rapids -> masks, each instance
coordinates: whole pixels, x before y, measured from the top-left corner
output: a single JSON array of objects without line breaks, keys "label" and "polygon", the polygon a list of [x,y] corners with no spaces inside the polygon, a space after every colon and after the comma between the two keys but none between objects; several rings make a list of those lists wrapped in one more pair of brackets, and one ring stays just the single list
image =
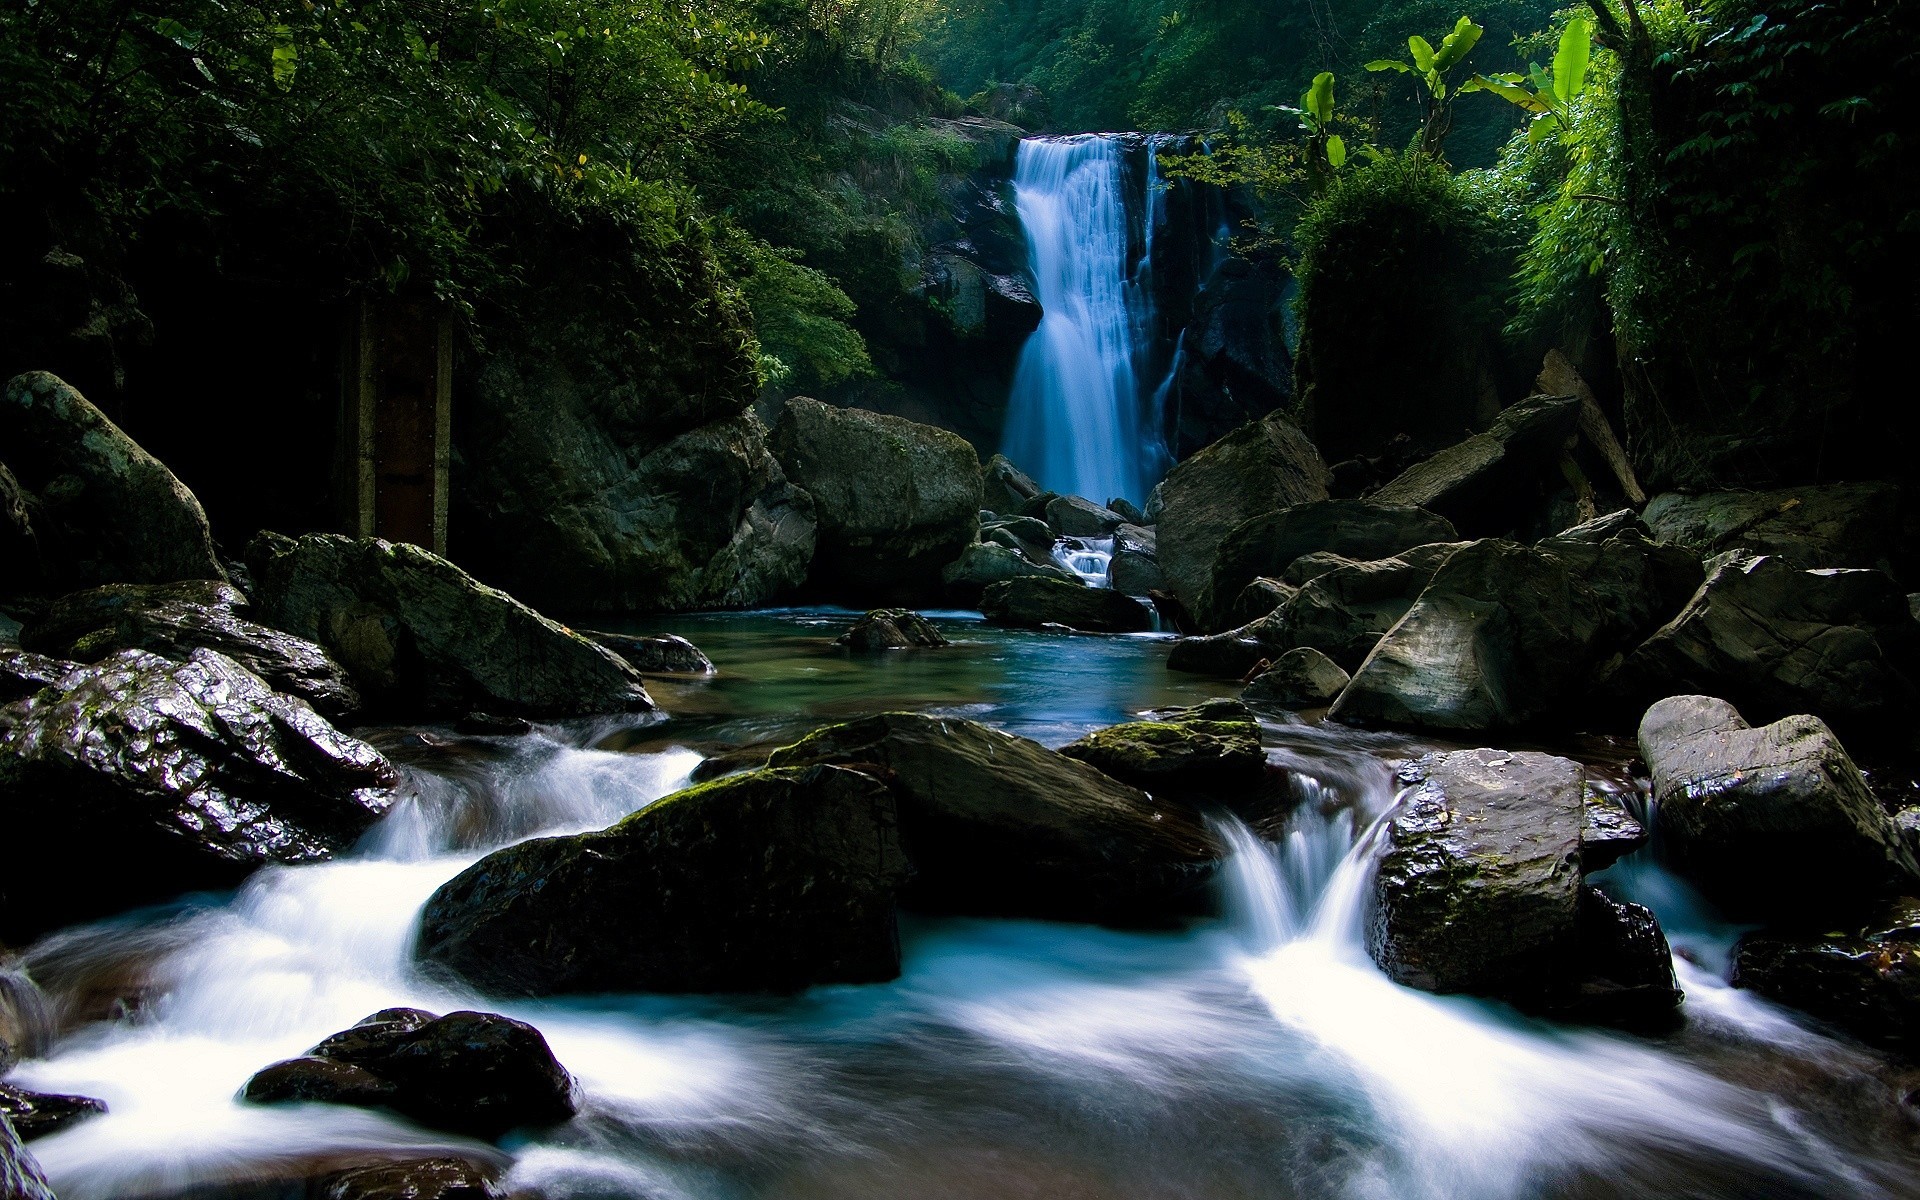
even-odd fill
[{"label": "rapids", "polygon": [[718,663],[718,678],[657,689],[671,717],[653,723],[545,728],[518,738],[471,738],[436,729],[381,731],[378,744],[406,765],[415,791],[344,861],[262,872],[234,895],[203,895],[43,940],[26,958],[62,1020],[48,1052],[13,1073],[21,1086],[102,1096],[112,1112],[32,1144],[63,1200],[216,1194],[233,1181],[276,1178],[372,1149],[479,1148],[375,1112],[315,1105],[261,1109],[233,1099],[250,1074],[385,1006],[490,1009],[536,1023],[583,1087],[583,1113],[566,1126],[506,1144],[510,1182],[553,1196],[692,1200],[1347,1197],[1368,1198],[1902,1196],[1920,1191],[1920,1163],[1883,1063],[1718,980],[1729,932],[1643,853],[1604,878],[1660,910],[1683,957],[1687,1026],[1662,1039],[1555,1026],[1489,1003],[1401,989],[1374,968],[1363,947],[1375,831],[1397,799],[1391,760],[1419,750],[1405,739],[1307,724],[1265,724],[1269,761],[1288,772],[1293,807],[1251,827],[1221,818],[1234,852],[1223,878],[1222,918],[1146,933],[1018,921],[906,919],[904,975],[888,985],[825,987],[791,998],[613,996],[504,1003],[445,989],[413,971],[407,954],[416,913],[433,889],[492,847],[539,834],[599,827],[680,787],[701,759],[858,712],[904,707],[964,713],[1056,745],[1093,727],[1226,689],[1165,672],[1166,640],[997,632],[955,613],[935,616],[961,643],[949,651],[849,660],[826,645],[849,615],[796,611],[662,621],[653,627],[691,635]]}]

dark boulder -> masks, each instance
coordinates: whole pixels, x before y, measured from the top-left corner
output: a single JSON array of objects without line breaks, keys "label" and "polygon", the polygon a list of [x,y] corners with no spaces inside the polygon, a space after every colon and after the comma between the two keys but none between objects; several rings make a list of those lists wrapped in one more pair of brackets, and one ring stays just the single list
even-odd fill
[{"label": "dark boulder", "polygon": [[411,544],[319,534],[293,539],[262,532],[248,548],[258,619],[321,645],[351,673],[370,709],[409,716],[465,713],[474,709],[542,716],[569,716],[652,710],[653,704],[637,671],[616,654],[550,620],[505,593],[483,585],[447,560]]},{"label": "dark boulder", "polygon": [[74,670],[77,664],[14,648],[0,647],[0,705],[27,698],[56,683]]},{"label": "dark boulder", "polygon": [[1059,535],[1043,520],[1020,516],[997,517],[991,522],[982,524],[982,542],[991,541],[1016,551],[1039,563],[1048,563]]},{"label": "dark boulder", "polygon": [[632,635],[580,629],[575,631],[583,637],[612,651],[636,670],[646,674],[673,674],[710,675],[716,672],[713,663],[699,648],[685,638],[675,635]]},{"label": "dark boulder", "polygon": [[1643,825],[1623,807],[1617,799],[1595,787],[1590,780],[1585,797],[1581,846],[1582,869],[1588,873],[1600,871],[1648,844],[1649,834]]},{"label": "dark boulder", "polygon": [[1263,619],[1224,633],[1179,638],[1169,651],[1168,670],[1232,679],[1243,678],[1262,662],[1276,657],[1291,648],[1277,640],[1277,632],[1268,620]]},{"label": "dark boulder", "polygon": [[1111,589],[1093,588],[1052,578],[1028,577],[992,584],[982,593],[981,610],[990,623],[1025,628],[1058,625],[1081,631],[1119,633],[1149,631],[1153,626],[1153,610],[1123,593]]},{"label": "dark boulder", "polygon": [[1413,605],[1371,651],[1329,713],[1331,719],[1356,724],[1481,731],[1532,724],[1578,698],[1601,650],[1606,614],[1598,598],[1550,553],[1504,541],[1485,539],[1452,552]]},{"label": "dark boulder", "polygon": [[467,1158],[441,1156],[431,1158],[384,1161],[331,1173],[315,1181],[310,1189],[316,1200],[502,1200],[508,1194],[497,1185],[502,1171],[496,1165]]},{"label": "dark boulder", "polygon": [[1141,508],[1123,497],[1115,497],[1108,500],[1106,507],[1121,516],[1128,525],[1144,527],[1152,524]]},{"label": "dark boulder", "polygon": [[4,463],[0,461],[0,597],[39,593],[47,587],[39,543],[33,527],[29,495]]},{"label": "dark boulder", "polygon": [[1210,907],[1209,885],[1224,852],[1218,840],[1196,817],[1036,743],[965,720],[893,712],[827,728],[773,754],[775,768],[831,763],[879,771],[898,800],[902,843],[918,874],[906,895],[912,905],[938,912],[1153,925]]},{"label": "dark boulder", "polygon": [[1042,493],[1041,486],[1002,454],[994,454],[983,470],[982,504],[988,510],[998,514],[1011,514],[1020,512],[1024,506]]},{"label": "dark boulder", "polygon": [[878,609],[866,613],[834,641],[836,646],[862,653],[898,649],[935,648],[947,646],[949,642],[926,618],[908,609]]},{"label": "dark boulder", "polygon": [[1815,716],[1791,716],[1761,728],[1751,728],[1732,704],[1707,696],[1674,696],[1651,706],[1639,726],[1639,747],[1651,775],[1661,832],[1672,863],[1733,914],[1819,922],[1826,914],[1842,914],[1894,891],[1920,887],[1920,870],[1895,821],[1880,806],[1862,774],[1829,728]]},{"label": "dark boulder", "polygon": [[[0,1082],[0,1115],[7,1118],[22,1141],[30,1141],[59,1131],[86,1119],[107,1112],[107,1105],[103,1101],[87,1096],[34,1093]],[[8,1195],[1,1189],[0,1195]]]},{"label": "dark boulder", "polygon": [[1748,988],[1839,1027],[1868,1042],[1911,1058],[1920,1058],[1920,900],[1902,898],[1855,929],[1818,936],[1771,933],[1750,934],[1739,944],[1732,979],[1734,986]]},{"label": "dark boulder", "polygon": [[1112,778],[1141,789],[1158,799],[1234,800],[1257,788],[1264,777],[1266,761],[1257,724],[1247,706],[1234,701],[1223,700],[1152,715],[1151,719],[1130,722],[1095,731],[1059,749],[1062,755],[1087,763]]},{"label": "dark boulder", "polygon": [[1306,502],[1257,516],[1234,528],[1220,543],[1208,586],[1192,612],[1205,627],[1222,628],[1229,607],[1242,589],[1258,577],[1281,577],[1301,556],[1323,551],[1358,560],[1384,559],[1417,546],[1456,541],[1455,528],[1444,518],[1424,510],[1349,499]]},{"label": "dark boulder", "polygon": [[1468,536],[1503,535],[1517,526],[1514,496],[1554,467],[1577,431],[1581,403],[1572,396],[1532,396],[1503,410],[1486,431],[1472,436],[1409,468],[1369,496],[1376,504],[1416,506],[1444,516]]},{"label": "dark boulder", "polygon": [[1251,679],[1241,693],[1242,700],[1250,704],[1291,710],[1320,707],[1330,704],[1350,682],[1349,674],[1322,652],[1305,646],[1287,650]]},{"label": "dark boulder", "polygon": [[1262,577],[1253,580],[1242,589],[1227,609],[1226,618],[1232,628],[1236,629],[1270,615],[1290,601],[1298,594],[1299,588],[1282,580]]},{"label": "dark boulder", "polygon": [[1757,554],[1777,555],[1799,568],[1875,568],[1892,571],[1901,554],[1900,494],[1896,484],[1868,483],[1813,486],[1766,491],[1715,492],[1698,495],[1667,493],[1652,498],[1643,514],[1655,537],[1707,558],[1736,548]]},{"label": "dark boulder", "polygon": [[1157,531],[1131,522],[1119,526],[1114,532],[1112,557],[1109,567],[1109,585],[1112,590],[1131,596],[1145,596],[1166,590],[1166,580],[1158,561]]},{"label": "dark boulder", "polygon": [[1602,517],[1537,543],[1537,547],[1554,555],[1601,603],[1606,625],[1603,635],[1610,642],[1629,644],[1641,640],[1681,610],[1702,583],[1705,575],[1696,557],[1682,548],[1651,542],[1643,526],[1626,511]]},{"label": "dark boulder", "polygon": [[756,771],[683,790],[599,832],[529,841],[492,853],[437,890],[422,911],[417,957],[490,993],[538,995],[605,991],[790,991],[821,983],[885,981],[899,972],[894,897],[909,873],[897,839],[893,797],[866,774],[832,768]]},{"label": "dark boulder", "polygon": [[398,1009],[377,1012],[352,1028],[323,1040],[303,1057],[272,1065],[251,1078],[242,1093],[252,1103],[318,1102],[388,1108],[430,1127],[491,1141],[516,1128],[552,1125],[569,1119],[577,1110],[572,1076],[555,1059],[543,1036],[533,1026],[496,1014],[461,1010],[441,1017],[418,1010]]},{"label": "dark boulder", "polygon": [[1178,464],[1157,489],[1148,510],[1156,521],[1160,565],[1175,596],[1192,612],[1211,583],[1215,560],[1223,540],[1244,522],[1261,514],[1326,497],[1329,474],[1315,447],[1288,418],[1277,412],[1244,426]]},{"label": "dark boulder", "polygon": [[1539,1001],[1538,1008],[1560,1019],[1654,1031],[1679,1024],[1678,1008],[1684,998],[1673,971],[1671,947],[1653,912],[1643,906],[1615,900],[1592,886],[1582,887],[1574,943],[1564,968],[1567,977]]},{"label": "dark boulder", "polygon": [[12,708],[0,737],[0,813],[14,842],[36,850],[0,879],[0,939],[11,940],[198,889],[228,888],[266,864],[320,861],[347,848],[390,806],[398,774],[376,750],[337,731],[303,703],[280,695],[228,658],[199,649],[181,663],[139,651],[125,651],[72,673],[57,685]]},{"label": "dark boulder", "polygon": [[224,579],[205,514],[192,492],[77,391],[48,372],[32,372],[12,378],[0,395],[0,447],[18,486],[35,497],[32,528],[42,563],[53,586],[62,591],[114,582],[154,583],[188,579]]},{"label": "dark boulder", "polygon": [[253,673],[276,690],[298,696],[331,720],[351,716],[360,706],[360,697],[346,671],[315,643],[246,618],[249,602],[235,586],[217,581],[194,580],[165,584],[114,584],[70,594],[54,602],[40,619],[22,629],[22,644],[32,650],[76,662],[91,663],[123,650],[145,650],[180,662],[198,648],[219,652]]},{"label": "dark boulder", "polygon": [[21,1143],[13,1127],[4,1113],[0,1113],[0,1196],[8,1200],[56,1200],[37,1161]]},{"label": "dark boulder", "polygon": [[1276,646],[1316,648],[1350,673],[1358,668],[1379,641],[1407,612],[1460,543],[1438,543],[1414,548],[1394,557],[1367,562],[1342,561],[1335,566],[1324,559],[1300,585],[1298,592],[1268,618],[1262,639]]},{"label": "dark boulder", "polygon": [[1040,578],[1055,580],[1067,585],[1080,586],[1080,580],[1074,573],[1051,562],[1036,562],[1021,551],[997,544],[978,544],[968,547],[956,561],[942,570],[941,578],[949,596],[958,603],[978,604],[987,588],[1015,579]]},{"label": "dark boulder", "polygon": [[1046,511],[1046,523],[1060,536],[1087,538],[1104,538],[1112,535],[1126,521],[1120,514],[1079,496],[1059,496],[1049,502]]},{"label": "dark boulder", "polygon": [[982,470],[972,447],[959,436],[939,428],[865,410],[836,408],[802,396],[789,400],[770,438],[773,452],[790,479],[813,497],[818,525],[817,550],[809,578],[814,590],[854,600],[911,603],[939,598],[938,572],[976,542],[982,496]]},{"label": "dark boulder", "polygon": [[1908,666],[1916,630],[1904,595],[1889,576],[1877,570],[1799,570],[1781,558],[1737,556],[1715,567],[1682,610],[1629,654],[1606,679],[1607,692],[1629,709],[1682,690],[1718,695],[1761,718],[1811,711],[1845,729],[1875,729],[1905,717],[1917,693]]}]

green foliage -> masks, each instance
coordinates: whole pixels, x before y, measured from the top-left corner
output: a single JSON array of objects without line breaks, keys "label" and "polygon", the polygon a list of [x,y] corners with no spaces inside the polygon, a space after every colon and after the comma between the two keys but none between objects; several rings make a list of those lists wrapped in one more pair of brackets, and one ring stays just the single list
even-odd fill
[{"label": "green foliage", "polygon": [[765,384],[805,392],[873,374],[864,339],[849,324],[855,313],[855,304],[829,275],[797,263],[798,250],[776,248],[737,229],[731,231],[721,260],[738,280],[752,312],[760,350],[759,366]]},{"label": "green foliage", "polygon": [[1485,29],[1463,14],[1436,49],[1420,34],[1408,37],[1411,60],[1379,59],[1368,62],[1365,68],[1371,72],[1392,71],[1416,77],[1424,86],[1424,115],[1415,147],[1424,154],[1438,157],[1453,120],[1453,102],[1459,91],[1448,79],[1455,68],[1460,66],[1481,40]]},{"label": "green foliage", "polygon": [[1491,76],[1476,74],[1460,90],[1461,94],[1483,91],[1491,93],[1533,115],[1526,130],[1529,141],[1536,142],[1551,133],[1566,138],[1575,133],[1569,107],[1584,89],[1591,55],[1592,27],[1587,18],[1575,15],[1568,20],[1559,38],[1558,48],[1550,70],[1532,62],[1527,73],[1501,73]]}]

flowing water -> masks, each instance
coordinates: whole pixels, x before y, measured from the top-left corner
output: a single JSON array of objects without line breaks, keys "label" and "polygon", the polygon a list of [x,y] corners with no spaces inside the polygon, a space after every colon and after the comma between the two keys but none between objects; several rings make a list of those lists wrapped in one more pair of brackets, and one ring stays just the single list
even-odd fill
[{"label": "flowing water", "polygon": [[1048,489],[1104,501],[1118,497],[1144,504],[1159,458],[1152,435],[1143,428],[1143,395],[1137,372],[1141,339],[1151,325],[1146,288],[1135,281],[1129,268],[1129,228],[1122,141],[1108,134],[1024,139],[1018,147],[1014,185],[1017,210],[1025,232],[1042,320],[1021,351],[1009,404],[1003,450]]},{"label": "flowing water", "polygon": [[[510,1180],[556,1198],[1056,1200],[1300,1198],[1893,1197],[1919,1194],[1920,1148],[1887,1066],[1720,982],[1709,959],[1679,963],[1689,996],[1685,1029],[1657,1039],[1550,1025],[1489,1003],[1404,990],[1373,968],[1362,941],[1376,829],[1397,798],[1392,761],[1420,750],[1404,739],[1302,724],[1266,724],[1269,760],[1286,778],[1285,799],[1247,825],[1220,818],[1233,854],[1223,878],[1222,917],[1152,934],[1009,920],[905,920],[903,976],[889,985],[820,988],[794,998],[601,997],[506,1004],[433,986],[408,966],[414,915],[433,889],[491,847],[539,833],[596,828],[677,788],[703,758],[857,712],[900,707],[965,714],[1057,744],[1092,727],[1221,689],[1165,672],[1165,640],[1005,633],[956,613],[935,616],[961,643],[949,651],[851,659],[827,645],[848,614],[799,611],[673,620],[721,666],[716,679],[657,689],[671,716],[653,723],[555,728],[516,738],[459,738],[443,730],[385,731],[379,741],[407,766],[416,790],[344,861],[261,873],[241,890],[54,936],[27,955],[62,1024],[47,1053],[14,1072],[13,1083],[104,1097],[113,1111],[32,1146],[65,1199],[212,1194],[234,1180],[280,1177],[375,1150],[474,1147],[376,1112],[320,1106],[256,1108],[233,1101],[249,1074],[384,1006],[495,1009],[537,1024],[582,1085],[583,1113],[568,1125],[505,1143]],[[1609,874],[1663,909],[1678,946],[1713,947],[1726,933],[1650,862],[1629,860]]]}]

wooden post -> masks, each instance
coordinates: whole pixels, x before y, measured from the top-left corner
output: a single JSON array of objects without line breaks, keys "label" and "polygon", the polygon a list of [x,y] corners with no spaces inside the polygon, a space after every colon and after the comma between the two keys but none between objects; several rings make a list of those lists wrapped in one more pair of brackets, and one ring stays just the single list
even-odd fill
[{"label": "wooden post", "polygon": [[361,298],[353,313],[343,406],[352,461],[346,482],[351,490],[349,529],[357,536],[411,542],[444,555],[447,546],[452,382],[452,320],[444,306],[426,299]]}]

